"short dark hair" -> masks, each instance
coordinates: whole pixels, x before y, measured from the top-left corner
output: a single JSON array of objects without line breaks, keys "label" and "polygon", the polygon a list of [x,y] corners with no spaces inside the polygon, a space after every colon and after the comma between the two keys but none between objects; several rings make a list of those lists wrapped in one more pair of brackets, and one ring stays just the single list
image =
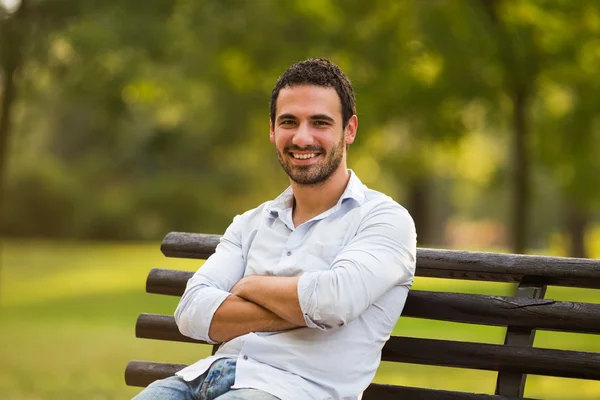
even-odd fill
[{"label": "short dark hair", "polygon": [[354,91],[350,81],[340,68],[335,64],[328,60],[323,58],[312,58],[292,64],[277,81],[272,92],[270,104],[270,116],[273,126],[275,121],[276,108],[276,104],[280,90],[288,86],[301,85],[303,84],[334,88],[340,98],[342,109],[342,120],[344,129],[347,125],[349,120],[356,112],[356,108]]}]

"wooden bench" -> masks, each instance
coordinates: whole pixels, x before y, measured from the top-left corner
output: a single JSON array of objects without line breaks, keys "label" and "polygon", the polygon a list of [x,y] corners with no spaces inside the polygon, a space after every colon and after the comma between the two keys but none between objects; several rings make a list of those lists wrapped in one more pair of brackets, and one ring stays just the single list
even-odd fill
[{"label": "wooden bench", "polygon": [[[410,291],[402,317],[409,317],[507,327],[504,345],[397,336],[392,336],[383,348],[381,360],[396,362],[498,371],[495,395],[460,392],[378,384],[371,384],[364,394],[363,399],[453,399],[522,399],[527,374],[600,380],[600,353],[537,348],[532,347],[536,329],[594,334],[600,334],[600,304],[560,301],[544,299],[547,285],[600,289],[600,260],[442,250],[418,248],[416,276],[478,281],[513,282],[518,284],[514,297],[509,297],[414,290]],[[204,259],[212,254],[219,240],[219,235],[171,233],[164,238],[161,249],[165,256]],[[172,316],[141,314],[136,322],[136,336],[140,338],[201,343],[180,334]],[[185,365],[143,361],[130,361],[126,368],[125,379],[128,386],[145,386],[154,381],[172,375]],[[146,292],[180,297],[192,272],[152,268],[147,279]]]}]

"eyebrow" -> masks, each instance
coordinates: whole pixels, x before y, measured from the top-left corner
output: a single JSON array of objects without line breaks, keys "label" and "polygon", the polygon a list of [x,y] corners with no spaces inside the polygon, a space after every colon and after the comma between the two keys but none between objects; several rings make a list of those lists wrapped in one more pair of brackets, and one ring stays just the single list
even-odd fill
[{"label": "eyebrow", "polygon": [[291,119],[295,120],[298,118],[292,114],[283,114],[279,116],[278,115],[277,120],[278,122],[282,120],[286,120]]},{"label": "eyebrow", "polygon": [[318,115],[313,115],[309,118],[312,120],[323,120],[331,122],[335,122],[335,120],[329,116],[324,114],[316,114]]},{"label": "eyebrow", "polygon": [[[310,118],[312,120],[323,120],[328,121],[332,123],[336,122],[333,118],[327,115],[323,114],[314,114],[316,115],[311,115]],[[295,115],[291,114],[287,113],[289,114],[283,114],[277,117],[277,121],[286,120],[291,119],[296,120],[298,119]]]}]

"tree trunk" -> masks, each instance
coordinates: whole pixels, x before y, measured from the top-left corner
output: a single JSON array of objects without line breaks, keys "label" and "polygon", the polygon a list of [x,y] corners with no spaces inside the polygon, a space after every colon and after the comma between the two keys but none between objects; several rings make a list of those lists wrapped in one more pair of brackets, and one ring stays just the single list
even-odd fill
[{"label": "tree trunk", "polygon": [[585,211],[583,211],[581,207],[573,201],[570,201],[567,207],[565,218],[566,229],[570,236],[570,243],[569,256],[574,257],[587,258],[588,256],[585,241],[586,228],[589,221],[589,217]]},{"label": "tree trunk", "polygon": [[[512,204],[510,221],[511,251],[518,254],[525,253],[527,246],[527,236],[526,231],[529,214],[530,176],[529,159],[530,153],[528,144],[529,140],[529,134],[527,120],[528,103],[534,89],[534,82],[537,72],[537,61],[533,40],[527,42],[525,38],[509,33],[506,28],[497,11],[499,0],[478,0],[490,19],[499,48],[504,71],[506,89],[512,101],[512,123],[513,133],[511,159],[511,200]],[[516,47],[527,43],[526,52],[519,51]]]},{"label": "tree trunk", "polygon": [[5,194],[4,194],[7,164],[10,133],[11,133],[13,108],[16,97],[16,88],[15,79],[22,62],[22,49],[24,42],[26,33],[24,28],[28,4],[28,0],[22,0],[20,7],[16,10],[12,16],[8,17],[0,23],[1,56],[0,61],[0,66],[2,70],[0,91],[0,171],[0,228],[4,223],[3,215],[4,209]]},{"label": "tree trunk", "polygon": [[430,246],[434,241],[431,234],[430,213],[430,197],[429,182],[423,178],[413,180],[410,184],[408,196],[407,208],[414,220],[419,243],[420,246]]},{"label": "tree trunk", "polygon": [[512,169],[512,214],[511,219],[512,253],[521,254],[526,251],[526,232],[529,203],[529,153],[527,144],[528,134],[526,123],[527,97],[521,88],[515,87],[513,98],[513,134]]},{"label": "tree trunk", "polygon": [[11,124],[12,110],[15,98],[15,87],[14,78],[16,69],[14,65],[3,68],[3,73],[1,79],[1,83],[2,91],[0,100],[1,104],[0,111],[0,194],[0,209],[2,213],[1,217],[3,222],[4,204],[4,192],[6,172],[8,153],[9,140]]},{"label": "tree trunk", "polygon": [[[13,15],[0,22],[0,67],[2,68],[0,82],[0,191],[0,232],[1,234],[4,226],[5,202],[5,182],[7,174],[7,164],[10,132],[11,134],[13,104],[16,98],[16,89],[15,78],[22,61],[22,48],[25,38],[25,33],[24,29],[28,0],[22,0],[20,7]],[[2,265],[0,262],[0,277],[1,279]]]}]

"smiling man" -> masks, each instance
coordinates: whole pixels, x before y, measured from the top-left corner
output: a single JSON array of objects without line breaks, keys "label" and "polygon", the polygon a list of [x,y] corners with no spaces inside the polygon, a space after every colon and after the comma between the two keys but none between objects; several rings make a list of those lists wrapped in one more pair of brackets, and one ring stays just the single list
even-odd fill
[{"label": "smiling man", "polygon": [[270,108],[270,139],[274,144],[278,160],[289,177],[291,185],[277,198],[234,218],[213,254],[190,280],[175,313],[176,323],[184,335],[211,343],[223,343],[215,355],[201,360],[169,378],[154,382],[134,399],[216,399],[220,400],[253,399],[262,400],[359,399],[375,374],[381,358],[381,351],[400,315],[414,277],[416,246],[416,235],[413,221],[407,211],[386,195],[367,188],[346,165],[348,146],[354,142],[358,127],[353,86],[338,66],[324,59],[310,59],[293,65],[280,77],[273,90]]}]

